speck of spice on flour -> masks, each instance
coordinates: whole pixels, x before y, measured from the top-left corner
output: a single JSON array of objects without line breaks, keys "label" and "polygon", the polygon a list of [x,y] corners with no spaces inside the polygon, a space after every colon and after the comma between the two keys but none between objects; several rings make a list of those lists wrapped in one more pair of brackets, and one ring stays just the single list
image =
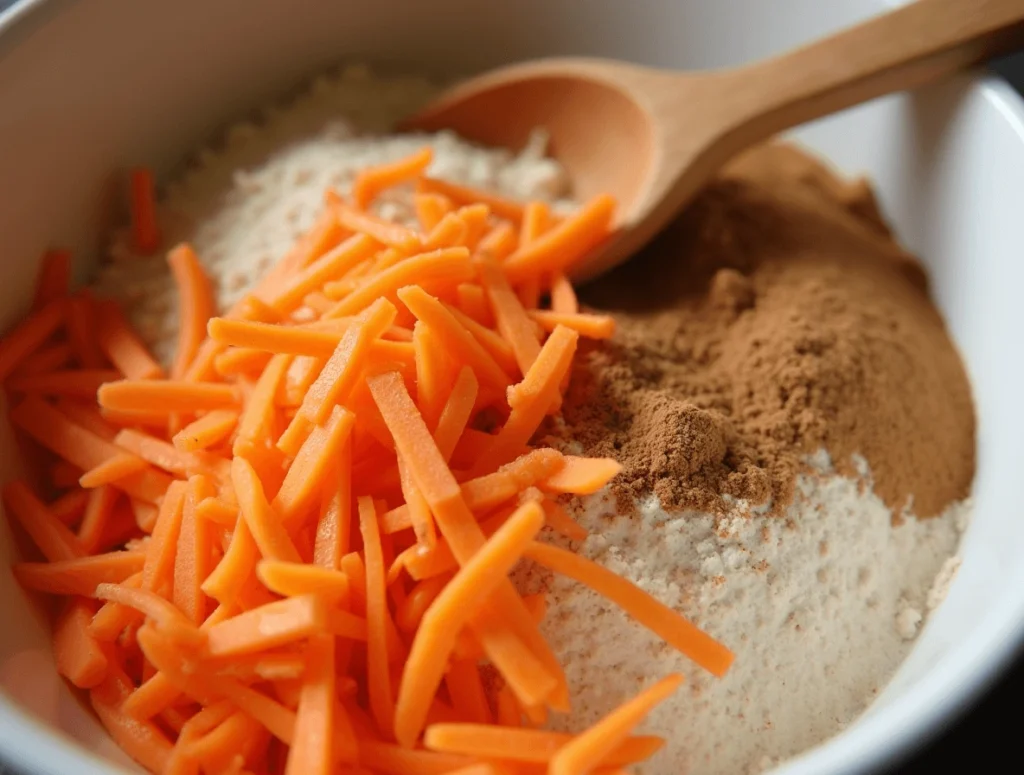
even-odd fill
[{"label": "speck of spice on flour", "polygon": [[[735,501],[726,514],[666,513],[653,496],[639,503],[635,514],[622,514],[614,499],[603,493],[577,501],[573,508],[592,535],[576,549],[623,575],[685,615],[736,652],[736,661],[725,679],[713,679],[580,585],[525,568],[516,573],[522,587],[547,589],[550,605],[543,629],[563,661],[573,690],[572,730],[580,729],[657,677],[676,670],[687,675],[685,687],[652,714],[643,731],[664,736],[669,743],[636,773],[722,775],[762,771],[838,733],[867,707],[906,656],[928,613],[941,602],[959,564],[955,551],[970,510],[967,502],[953,504],[933,520],[893,520],[891,510],[873,493],[868,465],[859,460],[857,477],[838,475],[824,450],[813,457],[811,470],[798,478],[794,500],[780,517]],[[519,154],[474,146],[447,132],[434,135],[388,135],[393,123],[436,93],[436,85],[420,77],[379,77],[358,65],[319,77],[307,91],[288,102],[267,106],[256,119],[232,126],[218,145],[203,150],[165,191],[158,213],[165,244],[190,241],[213,279],[220,310],[232,305],[315,222],[327,187],[346,193],[359,169],[399,158],[429,143],[435,152],[430,175],[494,190],[521,199],[546,199],[562,209],[571,207],[567,176],[546,154],[542,131]],[[163,255],[136,256],[126,232],[116,233],[95,284],[98,294],[122,301],[146,341],[166,364],[173,351],[176,329],[175,290]],[[377,214],[403,222],[413,218],[410,191],[397,189],[377,203]]]}]

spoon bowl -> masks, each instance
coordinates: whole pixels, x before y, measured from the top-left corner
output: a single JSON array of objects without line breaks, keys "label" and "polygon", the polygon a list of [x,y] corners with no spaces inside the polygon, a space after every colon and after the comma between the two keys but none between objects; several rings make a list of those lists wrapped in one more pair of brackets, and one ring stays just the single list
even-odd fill
[{"label": "spoon bowl", "polygon": [[449,129],[478,142],[515,149],[523,146],[532,130],[542,126],[550,136],[550,153],[567,168],[577,199],[608,192],[619,202],[614,235],[572,268],[573,280],[584,281],[626,260],[650,240],[733,155],[784,130],[887,94],[916,88],[1020,45],[1024,37],[1024,0],[918,0],[818,42],[766,61],[719,72],[671,73],[608,60],[569,58],[542,60],[503,67],[459,84],[404,122],[404,128],[431,131]]}]

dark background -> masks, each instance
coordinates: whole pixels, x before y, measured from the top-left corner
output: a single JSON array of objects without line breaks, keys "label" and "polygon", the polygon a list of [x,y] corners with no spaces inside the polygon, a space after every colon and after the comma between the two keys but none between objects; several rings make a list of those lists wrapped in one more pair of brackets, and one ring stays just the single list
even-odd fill
[{"label": "dark background", "polygon": [[[1001,676],[989,690],[962,711],[961,715],[924,747],[912,753],[902,761],[896,762],[884,772],[905,775],[929,775],[948,766],[968,764],[967,772],[974,772],[985,761],[1019,762],[1015,764],[996,765],[995,771],[1005,772],[1024,771],[1024,766],[1019,759],[1020,739],[1024,734],[1020,724],[1014,722],[1021,718],[1019,699],[1024,695],[1024,652],[1008,672]],[[1024,54],[1001,60],[993,65],[994,69],[1024,95]],[[0,0],[0,12],[14,4],[14,0]],[[0,775],[5,771],[0,762]]]}]

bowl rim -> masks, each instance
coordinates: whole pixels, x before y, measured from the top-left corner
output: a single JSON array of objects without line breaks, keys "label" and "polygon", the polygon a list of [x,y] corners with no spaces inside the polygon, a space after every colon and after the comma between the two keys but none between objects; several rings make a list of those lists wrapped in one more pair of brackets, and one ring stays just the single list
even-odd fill
[{"label": "bowl rim", "polygon": [[[853,775],[871,772],[904,757],[933,740],[946,727],[964,715],[1024,647],[1024,596],[1006,598],[988,613],[982,624],[948,654],[939,679],[920,682],[877,712],[860,718],[847,730],[782,763],[775,771],[781,775]],[[115,771],[127,772],[26,712],[0,690],[0,763],[16,768],[23,775],[61,775],[70,771],[83,775],[111,775]],[[35,28],[43,25],[65,7],[82,0],[18,0],[0,12],[0,59]],[[982,70],[969,74],[965,95],[977,93],[1004,118],[1024,145],[1024,98],[999,75]],[[891,6],[906,0],[882,0]]]}]

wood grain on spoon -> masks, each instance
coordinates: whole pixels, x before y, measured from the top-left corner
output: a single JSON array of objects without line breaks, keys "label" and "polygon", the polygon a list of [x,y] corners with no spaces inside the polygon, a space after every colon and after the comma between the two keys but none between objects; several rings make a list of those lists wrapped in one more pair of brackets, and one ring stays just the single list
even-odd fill
[{"label": "wood grain on spoon", "polygon": [[587,279],[623,261],[650,240],[731,156],[781,131],[891,93],[920,87],[1019,46],[1024,40],[1024,0],[920,0],[776,58],[730,70],[687,73],[661,71],[608,60],[559,58],[519,64],[499,69],[459,84],[405,123],[405,127],[433,131],[448,127],[473,140],[496,146],[521,148],[533,128],[544,127],[551,136],[551,152],[569,171],[578,198],[609,191],[620,202],[616,235],[573,271],[576,279]]}]

